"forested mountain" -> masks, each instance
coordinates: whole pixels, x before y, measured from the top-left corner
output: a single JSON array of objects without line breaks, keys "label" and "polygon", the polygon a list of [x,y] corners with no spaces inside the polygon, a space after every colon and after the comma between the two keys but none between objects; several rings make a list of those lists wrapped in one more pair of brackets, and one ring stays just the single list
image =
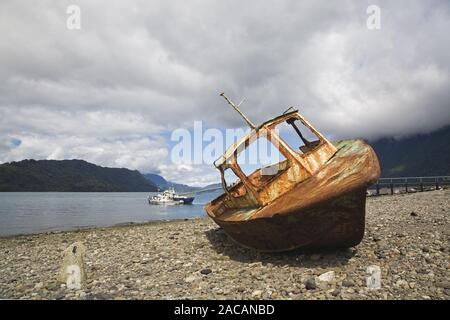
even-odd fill
[{"label": "forested mountain", "polygon": [[17,162],[5,163],[0,165],[0,191],[63,191],[68,192],[73,191],[102,192],[117,191],[115,192],[157,191],[158,189],[156,185],[142,176],[139,172],[123,168],[113,168],[101,167],[82,160],[24,160]]}]

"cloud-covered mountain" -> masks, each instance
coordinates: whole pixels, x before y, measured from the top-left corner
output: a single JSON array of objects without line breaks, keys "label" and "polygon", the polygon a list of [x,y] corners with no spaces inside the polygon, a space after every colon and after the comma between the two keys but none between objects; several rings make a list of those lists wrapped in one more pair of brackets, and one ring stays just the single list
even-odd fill
[{"label": "cloud-covered mountain", "polygon": [[379,158],[382,171],[381,172],[381,177],[441,176],[445,175],[450,176],[450,125],[428,134],[415,135],[401,139],[385,138],[371,143]]}]

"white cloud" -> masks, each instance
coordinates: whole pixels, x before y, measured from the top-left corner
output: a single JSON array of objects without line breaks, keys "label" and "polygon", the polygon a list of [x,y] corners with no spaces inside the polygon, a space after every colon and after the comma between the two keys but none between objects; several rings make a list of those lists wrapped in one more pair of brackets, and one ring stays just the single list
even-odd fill
[{"label": "white cloud", "polygon": [[1,162],[7,162],[19,159],[25,159],[29,158],[58,160],[67,159],[80,159],[110,167],[126,167],[130,169],[134,169],[146,171],[159,171],[159,166],[162,159],[167,159],[167,150],[164,141],[138,137],[119,140],[107,140],[94,137],[81,137],[62,135],[58,136],[42,135],[33,135],[25,134],[15,137],[21,141],[20,147],[13,147],[10,145],[9,152],[2,154]]},{"label": "white cloud", "polygon": [[204,186],[209,184],[216,183],[220,180],[219,176],[216,170],[210,165],[195,165],[177,164],[169,163],[161,165],[158,169],[161,175],[162,175],[170,181],[181,181],[186,184],[193,186]]}]

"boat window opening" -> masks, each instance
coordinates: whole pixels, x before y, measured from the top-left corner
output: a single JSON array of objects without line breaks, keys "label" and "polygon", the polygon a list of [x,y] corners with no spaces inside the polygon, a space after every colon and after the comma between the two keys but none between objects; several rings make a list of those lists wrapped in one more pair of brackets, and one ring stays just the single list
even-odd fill
[{"label": "boat window opening", "polygon": [[282,172],[287,168],[287,159],[279,150],[275,145],[264,136],[260,136],[259,138],[249,142],[248,146],[237,155],[237,163],[241,170],[249,179],[254,186],[260,186]]},{"label": "boat window opening", "polygon": [[231,168],[228,168],[224,170],[224,179],[225,185],[228,191],[229,191],[236,185],[240,182],[240,180],[236,175]]},{"label": "boat window opening", "polygon": [[318,137],[307,127],[303,125],[301,121],[297,119],[292,118],[288,120],[277,125],[275,128],[279,135],[282,140],[291,147],[292,150],[301,154],[305,153],[309,151],[318,145],[320,141]]}]

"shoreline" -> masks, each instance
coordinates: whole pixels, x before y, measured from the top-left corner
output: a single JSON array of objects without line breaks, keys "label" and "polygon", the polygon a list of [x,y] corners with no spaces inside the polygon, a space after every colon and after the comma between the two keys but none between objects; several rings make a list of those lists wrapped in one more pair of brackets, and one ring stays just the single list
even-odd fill
[{"label": "shoreline", "polygon": [[145,225],[161,224],[166,223],[186,221],[190,220],[203,219],[208,219],[208,215],[204,217],[181,218],[173,219],[159,219],[151,220],[143,222],[125,222],[102,226],[97,226],[75,227],[72,229],[60,230],[46,231],[42,231],[26,233],[22,233],[7,235],[0,235],[0,240],[13,238],[18,237],[36,236],[56,234],[65,233],[79,233],[79,232],[100,230],[114,228],[129,227]]},{"label": "shoreline", "polygon": [[[319,251],[304,251],[298,250],[282,253],[262,253],[237,246],[209,217],[129,223],[112,226],[0,237],[0,298],[9,299],[425,299],[450,299],[450,190],[367,198],[366,213],[366,231],[362,242],[354,248]],[[85,260],[87,281],[81,290],[70,290],[56,280],[61,263],[63,250],[76,241],[82,241],[87,249]],[[381,288],[376,290],[369,289],[366,284],[367,268],[375,264],[381,268]],[[324,273],[333,274],[329,281],[321,281]]]}]

